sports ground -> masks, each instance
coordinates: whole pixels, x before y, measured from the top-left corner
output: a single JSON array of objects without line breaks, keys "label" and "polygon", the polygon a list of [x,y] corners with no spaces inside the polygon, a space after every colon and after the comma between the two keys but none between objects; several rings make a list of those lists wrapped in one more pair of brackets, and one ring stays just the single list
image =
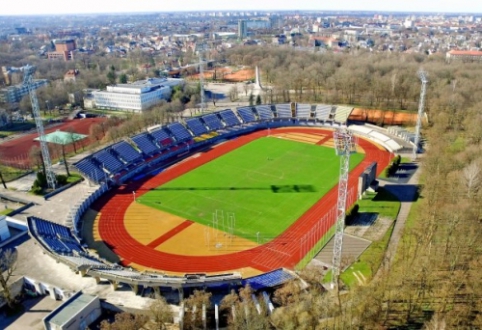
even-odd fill
[{"label": "sports ground", "polygon": [[[120,259],[122,264],[141,270],[154,270],[172,274],[241,272],[246,277],[281,267],[293,268],[303,257],[301,250],[307,249],[299,243],[310,233],[310,244],[315,244],[330,233],[336,218],[335,211],[339,170],[339,161],[332,147],[332,130],[312,128],[284,128],[268,131],[260,131],[231,140],[194,155],[154,176],[119,187],[95,203],[94,208],[98,212],[93,229],[96,239],[105,243]],[[355,187],[358,177],[371,162],[377,161],[379,171],[384,168],[390,159],[389,153],[371,142],[359,139],[359,152],[351,157],[351,169],[349,187]],[[356,189],[350,189],[350,195],[356,195]]]}]

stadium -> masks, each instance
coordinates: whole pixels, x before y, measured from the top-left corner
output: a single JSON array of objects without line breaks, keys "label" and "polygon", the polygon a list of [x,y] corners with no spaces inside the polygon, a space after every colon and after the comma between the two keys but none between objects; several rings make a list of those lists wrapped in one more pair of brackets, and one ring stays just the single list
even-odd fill
[{"label": "stadium", "polygon": [[[352,108],[341,106],[290,103],[226,109],[154,128],[111,145],[86,157],[74,165],[92,184],[92,190],[72,208],[65,226],[34,216],[27,218],[30,233],[50,256],[84,275],[109,281],[115,289],[120,284],[129,284],[136,293],[147,288],[159,292],[197,288],[230,288],[248,284],[257,290],[278,286],[295,276],[294,270],[303,268],[332,238],[337,214],[337,188],[340,164],[333,147],[333,130],[345,125]],[[349,129],[357,135],[357,153],[351,157],[347,202],[349,208],[367,187],[367,182],[359,183],[371,167],[375,172],[369,174],[369,184],[390,161],[392,153],[402,148],[396,141],[368,127],[351,125]]]}]

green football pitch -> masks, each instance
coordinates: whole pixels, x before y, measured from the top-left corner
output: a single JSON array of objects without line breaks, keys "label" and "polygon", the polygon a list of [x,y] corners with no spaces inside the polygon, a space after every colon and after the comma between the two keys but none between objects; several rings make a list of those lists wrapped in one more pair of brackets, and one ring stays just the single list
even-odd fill
[{"label": "green football pitch", "polygon": [[[233,214],[235,219],[234,234],[255,241],[258,233],[265,239],[272,239],[284,231],[338,182],[339,176],[339,159],[332,148],[298,142],[271,137],[265,137],[254,141],[197,168],[169,182],[150,191],[137,199],[138,202],[205,225],[213,225],[213,213],[218,213],[218,230],[228,230],[228,213]],[[351,170],[362,161],[364,154],[354,154],[350,159]],[[221,211],[224,216],[224,222],[221,216]]]}]

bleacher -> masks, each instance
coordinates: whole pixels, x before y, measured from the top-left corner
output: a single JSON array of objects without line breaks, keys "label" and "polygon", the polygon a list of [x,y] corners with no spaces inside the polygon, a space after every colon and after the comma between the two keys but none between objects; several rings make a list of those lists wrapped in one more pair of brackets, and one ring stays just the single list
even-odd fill
[{"label": "bleacher", "polygon": [[230,127],[240,125],[241,123],[236,115],[232,110],[228,109],[220,112],[219,113],[220,116],[225,123],[226,125],[226,127]]},{"label": "bleacher", "polygon": [[145,155],[150,155],[157,151],[159,151],[158,147],[150,140],[147,133],[142,133],[138,135],[131,138],[132,140]]},{"label": "bleacher", "polygon": [[205,115],[201,118],[209,129],[210,131],[223,129],[224,127],[218,116],[215,114],[208,114],[206,115]]},{"label": "bleacher", "polygon": [[161,148],[172,146],[173,142],[172,138],[169,134],[164,128],[160,128],[154,130],[150,132],[150,134],[153,138],[153,140],[157,142]]},{"label": "bleacher", "polygon": [[242,108],[237,108],[237,111],[244,123],[248,123],[256,121],[256,118],[253,112],[253,108],[251,107],[240,107]]},{"label": "bleacher", "polygon": [[93,157],[102,167],[103,168],[107,169],[110,173],[114,173],[118,170],[124,166],[124,164],[107,151],[111,148],[109,148],[96,152],[93,156]]},{"label": "bleacher", "polygon": [[311,116],[311,112],[312,106],[309,104],[301,104],[297,103],[296,108],[296,112],[297,118],[303,118],[303,119],[312,117]]},{"label": "bleacher", "polygon": [[181,124],[177,122],[168,125],[167,127],[169,130],[171,132],[178,142],[182,142],[191,139],[192,137],[188,130]]},{"label": "bleacher", "polygon": [[33,236],[38,239],[44,244],[46,248],[56,253],[71,254],[75,252],[79,254],[85,253],[83,249],[71,233],[67,227],[37,217],[31,216],[27,218],[28,227]]},{"label": "bleacher", "polygon": [[343,106],[337,106],[336,109],[335,116],[334,114],[334,119],[336,122],[345,123],[347,120],[353,109],[353,107]]},{"label": "bleacher", "polygon": [[118,155],[118,157],[126,163],[129,164],[133,163],[142,159],[142,155],[136,150],[130,144],[125,141],[122,141],[118,143],[114,145],[113,145],[111,149]]},{"label": "bleacher", "polygon": [[316,107],[316,113],[315,115],[316,119],[325,121],[329,119],[331,111],[332,111],[332,105],[318,104]]},{"label": "bleacher", "polygon": [[90,158],[85,158],[74,165],[81,173],[87,177],[92,181],[97,182],[97,183],[106,178],[106,173],[102,170],[95,164],[93,163],[91,158],[89,157]]},{"label": "bleacher", "polygon": [[207,128],[204,125],[201,121],[200,118],[190,118],[185,120],[187,127],[193,132],[194,136],[199,136],[204,134],[208,132]]},{"label": "bleacher", "polygon": [[277,287],[295,278],[294,276],[283,269],[278,269],[273,271],[249,278],[243,280],[241,285],[245,286],[248,285],[255,290],[259,290],[267,288]]},{"label": "bleacher", "polygon": [[287,103],[289,104],[277,104],[276,107],[277,117],[280,118],[290,118],[292,117],[291,104]]},{"label": "bleacher", "polygon": [[255,109],[258,114],[260,120],[268,120],[273,118],[273,112],[270,105],[257,105],[255,108]]}]

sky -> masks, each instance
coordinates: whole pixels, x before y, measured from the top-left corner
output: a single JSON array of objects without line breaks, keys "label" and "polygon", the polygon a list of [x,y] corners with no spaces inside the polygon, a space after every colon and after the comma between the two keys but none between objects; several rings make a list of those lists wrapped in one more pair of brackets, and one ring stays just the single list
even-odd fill
[{"label": "sky", "polygon": [[242,0],[238,1],[228,0],[182,0],[178,1],[168,0],[81,0],[77,1],[55,0],[40,1],[36,0],[16,0],[8,1],[8,5],[1,6],[0,15],[35,15],[54,14],[115,13],[177,11],[249,10],[353,10],[419,12],[437,12],[482,13],[482,1],[472,0],[349,0],[306,0],[302,1],[282,0]]}]

